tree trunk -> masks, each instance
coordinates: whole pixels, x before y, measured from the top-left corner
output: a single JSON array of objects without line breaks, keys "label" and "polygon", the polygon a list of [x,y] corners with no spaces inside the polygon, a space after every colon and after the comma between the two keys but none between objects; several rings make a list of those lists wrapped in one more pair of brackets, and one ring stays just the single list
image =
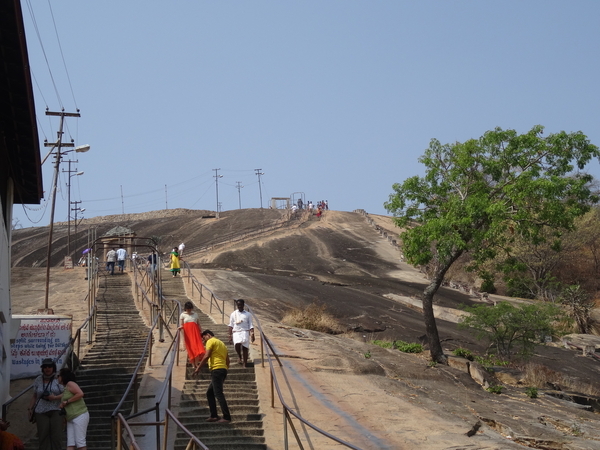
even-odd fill
[{"label": "tree trunk", "polygon": [[430,283],[425,289],[422,296],[422,302],[425,326],[432,361],[443,364],[447,364],[447,358],[444,354],[440,341],[436,322],[433,309],[433,299],[435,294],[441,285],[445,274],[453,263],[462,253],[462,252],[455,252],[444,265],[439,267],[435,272]]}]

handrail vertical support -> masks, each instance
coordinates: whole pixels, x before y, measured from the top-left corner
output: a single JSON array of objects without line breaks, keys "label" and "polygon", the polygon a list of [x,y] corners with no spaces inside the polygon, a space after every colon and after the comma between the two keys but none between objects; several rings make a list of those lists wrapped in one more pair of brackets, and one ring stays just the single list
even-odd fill
[{"label": "handrail vertical support", "polygon": [[274,400],[275,402],[274,393],[274,384],[273,373],[271,369],[270,374],[270,378],[271,396],[271,407],[274,408]]}]

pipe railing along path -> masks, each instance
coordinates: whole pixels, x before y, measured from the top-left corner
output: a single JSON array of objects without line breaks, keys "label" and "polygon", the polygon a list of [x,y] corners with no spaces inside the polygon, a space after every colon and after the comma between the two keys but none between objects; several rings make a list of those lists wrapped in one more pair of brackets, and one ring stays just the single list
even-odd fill
[{"label": "pipe railing along path", "polygon": [[[260,334],[261,364],[264,368],[265,354],[269,365],[271,382],[271,407],[275,408],[275,391],[283,409],[284,427],[284,440],[285,450],[288,450],[289,446],[288,425],[291,430],[299,447],[303,450],[303,445],[292,420],[292,416],[308,427],[325,437],[348,448],[356,450],[363,450],[358,447],[351,444],[323,430],[305,419],[297,413],[285,402],[278,383],[273,362],[273,358],[277,360],[282,371],[283,371],[283,366],[276,353],[272,344],[263,331],[258,318],[249,306],[247,306],[248,311],[252,314],[254,327],[258,329]],[[211,294],[206,296],[210,301],[211,311],[213,303],[221,302],[221,308],[217,309],[221,312],[225,310],[225,300],[220,299],[209,289],[197,280],[193,274],[188,264],[184,262],[184,267],[187,272],[186,276],[192,285],[192,290],[195,286],[200,295],[200,301],[202,301],[202,293],[207,291]],[[222,315],[222,323],[224,323],[224,312]],[[265,352],[264,342],[267,348],[266,354]]]}]

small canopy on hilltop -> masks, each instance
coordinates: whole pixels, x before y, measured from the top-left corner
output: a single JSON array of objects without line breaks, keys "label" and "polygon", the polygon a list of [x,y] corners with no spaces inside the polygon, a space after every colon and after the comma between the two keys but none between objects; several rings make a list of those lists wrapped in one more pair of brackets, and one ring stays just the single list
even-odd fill
[{"label": "small canopy on hilltop", "polygon": [[133,230],[126,227],[120,226],[116,226],[105,233],[100,237],[122,236],[135,236],[135,232]]}]

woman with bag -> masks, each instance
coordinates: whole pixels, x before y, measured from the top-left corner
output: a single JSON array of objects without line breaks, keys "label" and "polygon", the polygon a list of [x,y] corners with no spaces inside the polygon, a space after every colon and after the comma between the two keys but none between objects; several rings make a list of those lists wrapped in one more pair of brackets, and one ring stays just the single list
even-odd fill
[{"label": "woman with bag", "polygon": [[62,368],[58,376],[58,380],[64,387],[64,391],[62,395],[55,398],[61,398],[60,406],[66,412],[67,430],[67,450],[87,450],[86,439],[87,429],[89,422],[89,413],[86,405],[83,399],[84,393],[77,384],[75,375],[70,369]]},{"label": "woman with bag", "polygon": [[37,424],[39,444],[39,450],[62,450],[62,440],[63,420],[60,414],[60,402],[57,396],[61,395],[64,389],[59,383],[56,377],[56,365],[52,358],[47,358],[42,361],[41,369],[43,373],[36,378],[33,384],[33,393],[28,411],[30,422]]}]

